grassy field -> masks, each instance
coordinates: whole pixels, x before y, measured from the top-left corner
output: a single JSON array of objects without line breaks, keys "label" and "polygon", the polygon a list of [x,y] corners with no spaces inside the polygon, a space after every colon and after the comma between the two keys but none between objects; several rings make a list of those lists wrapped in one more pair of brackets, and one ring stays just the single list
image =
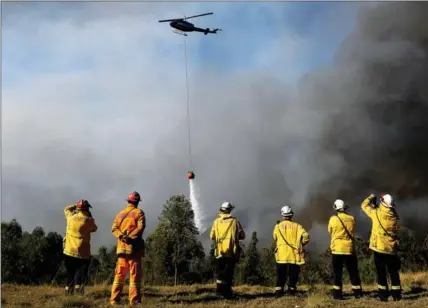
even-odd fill
[{"label": "grassy field", "polygon": [[[257,286],[236,286],[234,289],[237,295],[237,299],[229,300],[220,300],[215,297],[213,285],[200,285],[169,287],[145,287],[142,307],[214,307],[218,308],[249,307],[288,307],[292,308],[315,307],[347,307],[351,308],[366,307],[387,307],[391,308],[400,307],[428,307],[428,273],[414,273],[412,274],[402,274],[402,280],[404,299],[400,302],[392,302],[382,303],[375,300],[375,286],[364,286],[365,298],[356,301],[351,295],[349,286],[345,286],[346,299],[340,302],[331,300],[329,296],[329,286],[317,285],[310,289],[306,286],[300,286],[300,293],[296,298],[285,297],[278,299],[273,298],[273,288]],[[87,287],[85,297],[64,297],[62,288],[49,286],[39,286],[35,287],[25,286],[19,286],[4,284],[1,288],[1,299],[2,307],[56,307],[60,308],[75,307],[89,308],[96,307],[110,307],[109,303],[110,287],[106,286]],[[126,293],[122,299],[125,308],[127,303]]]}]

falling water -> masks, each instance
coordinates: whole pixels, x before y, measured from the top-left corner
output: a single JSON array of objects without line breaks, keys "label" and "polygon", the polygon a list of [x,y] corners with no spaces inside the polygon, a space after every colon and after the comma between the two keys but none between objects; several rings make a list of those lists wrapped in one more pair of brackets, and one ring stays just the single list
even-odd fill
[{"label": "falling water", "polygon": [[200,195],[199,194],[199,189],[194,179],[190,179],[189,181],[190,195],[190,202],[191,202],[194,213],[195,224],[198,229],[200,234],[205,231],[205,229],[203,225],[203,213],[202,209],[198,200]]}]

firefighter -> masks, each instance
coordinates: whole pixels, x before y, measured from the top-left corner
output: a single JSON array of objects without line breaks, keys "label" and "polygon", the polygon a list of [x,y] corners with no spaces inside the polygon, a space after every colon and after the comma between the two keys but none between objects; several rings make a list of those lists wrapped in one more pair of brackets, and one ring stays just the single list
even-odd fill
[{"label": "firefighter", "polygon": [[115,271],[115,275],[111,293],[110,303],[113,305],[119,304],[120,300],[120,296],[123,289],[125,278],[128,272],[130,273],[129,282],[129,301],[130,305],[141,304],[142,257],[144,256],[144,241],[142,237],[146,225],[145,218],[145,213],[137,207],[141,200],[139,192],[133,191],[128,196],[126,200],[128,203],[127,207],[119,212],[115,218],[112,225],[112,233],[117,239],[117,246],[116,253],[118,257]]},{"label": "firefighter", "polygon": [[275,291],[275,296],[278,297],[284,295],[284,286],[288,279],[288,293],[295,296],[300,272],[300,267],[305,263],[303,247],[309,242],[309,235],[301,225],[293,221],[292,220],[294,214],[290,206],[285,205],[281,209],[282,221],[278,221],[273,231],[273,238],[276,243],[275,255],[276,263],[276,275],[277,277]]},{"label": "firefighter", "polygon": [[397,254],[398,244],[397,236],[398,232],[398,216],[395,210],[395,205],[392,196],[388,194],[380,195],[380,204],[376,206],[376,196],[373,193],[362,202],[361,207],[363,211],[372,221],[372,227],[370,239],[370,244],[369,248],[374,251],[374,260],[376,269],[378,288],[378,299],[381,301],[387,301],[389,296],[387,278],[387,271],[389,272],[391,283],[391,294],[394,301],[401,300],[402,296],[399,272],[401,265],[400,260]]},{"label": "firefighter", "polygon": [[215,241],[214,257],[216,258],[216,272],[217,276],[216,285],[216,292],[218,296],[229,298],[233,296],[232,289],[233,275],[235,266],[238,261],[240,254],[240,249],[239,240],[245,239],[245,233],[240,223],[237,218],[231,216],[231,212],[235,207],[229,202],[223,202],[220,208],[219,217],[214,221],[210,235],[211,239]]},{"label": "firefighter", "polygon": [[64,212],[67,221],[66,234],[63,240],[63,245],[64,263],[67,273],[67,284],[65,288],[66,295],[70,295],[74,293],[82,295],[84,294],[84,287],[86,283],[89,264],[91,256],[91,251],[90,242],[92,233],[97,231],[97,227],[90,211],[91,206],[87,200],[80,200],[76,203],[65,207]]},{"label": "firefighter", "polygon": [[344,202],[343,200],[338,199],[333,203],[333,208],[336,213],[329,219],[328,230],[331,236],[331,243],[330,247],[332,255],[332,262],[334,275],[333,298],[338,300],[343,299],[342,286],[342,278],[343,266],[345,263],[351,282],[353,291],[355,298],[360,298],[362,295],[362,290],[358,267],[358,262],[355,249],[355,221],[354,217],[347,213],[348,206]]}]

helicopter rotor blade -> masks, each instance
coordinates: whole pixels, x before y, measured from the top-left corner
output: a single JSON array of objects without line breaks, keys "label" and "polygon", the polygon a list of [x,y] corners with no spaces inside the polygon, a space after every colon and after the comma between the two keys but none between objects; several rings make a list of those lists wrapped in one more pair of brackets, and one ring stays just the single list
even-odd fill
[{"label": "helicopter rotor blade", "polygon": [[184,18],[187,19],[198,17],[209,15],[213,15],[213,12],[209,13],[207,13],[196,15],[191,16],[189,17]]},{"label": "helicopter rotor blade", "polygon": [[179,20],[182,20],[182,18],[178,18],[176,19],[172,19],[160,20],[157,22],[167,22]]}]

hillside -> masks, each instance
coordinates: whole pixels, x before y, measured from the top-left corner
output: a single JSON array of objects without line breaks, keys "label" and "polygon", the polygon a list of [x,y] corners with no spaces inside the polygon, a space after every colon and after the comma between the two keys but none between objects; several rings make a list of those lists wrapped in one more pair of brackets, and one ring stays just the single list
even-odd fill
[{"label": "hillside", "polygon": [[[313,307],[347,307],[351,308],[382,307],[428,307],[428,273],[415,273],[413,274],[403,274],[402,279],[404,295],[403,301],[397,302],[380,303],[375,300],[375,286],[365,286],[366,296],[360,300],[354,300],[348,292],[345,300],[340,302],[332,301],[328,296],[328,287],[319,285],[308,291],[308,286],[301,286],[302,291],[297,298],[290,298],[286,297],[279,299],[273,298],[272,288],[255,286],[239,286],[235,288],[239,299],[227,301],[215,299],[213,285],[200,285],[172,287],[145,287],[143,307],[214,307],[218,308],[225,307],[292,307],[296,308]],[[20,286],[5,284],[2,288],[2,307],[56,307],[60,308],[75,307],[89,308],[94,307],[110,307],[108,300],[110,287],[101,285],[87,288],[86,295],[82,298],[76,297],[66,298],[63,294],[63,288],[48,286]],[[349,286],[345,286],[345,291],[349,291]]]}]

